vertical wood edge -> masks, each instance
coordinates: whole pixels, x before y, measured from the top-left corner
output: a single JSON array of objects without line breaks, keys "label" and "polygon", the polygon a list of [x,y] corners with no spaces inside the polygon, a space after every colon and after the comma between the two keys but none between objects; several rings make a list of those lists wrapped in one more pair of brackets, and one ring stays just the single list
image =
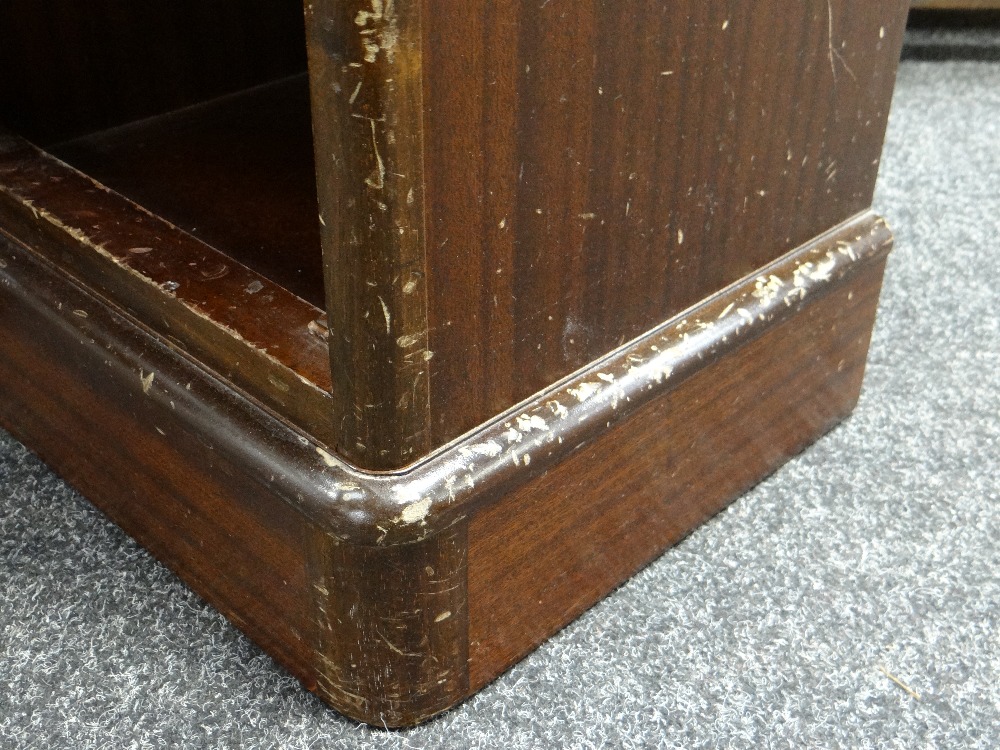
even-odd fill
[{"label": "vertical wood edge", "polygon": [[343,714],[374,726],[395,727],[415,725],[443,711],[468,696],[467,524],[464,520],[420,542],[392,547],[375,547],[353,544],[314,526],[308,541],[316,633],[315,683],[318,694]]},{"label": "vertical wood edge", "polygon": [[421,3],[414,0],[306,0],[305,9],[321,229],[338,454],[359,467],[371,470],[398,469],[430,451],[429,371],[433,354],[428,349],[423,167]]}]

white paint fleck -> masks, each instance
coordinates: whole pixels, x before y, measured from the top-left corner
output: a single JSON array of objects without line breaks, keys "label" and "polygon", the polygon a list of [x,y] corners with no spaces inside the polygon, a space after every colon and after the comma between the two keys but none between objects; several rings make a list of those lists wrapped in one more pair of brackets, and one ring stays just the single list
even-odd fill
[{"label": "white paint fleck", "polygon": [[853,261],[857,261],[857,256],[851,244],[846,242],[841,241],[837,243],[839,252]]},{"label": "white paint fleck", "polygon": [[373,151],[376,161],[376,166],[372,173],[365,179],[365,183],[370,187],[377,190],[382,190],[385,186],[385,179],[386,171],[385,166],[378,148],[375,120],[370,120],[372,136]]},{"label": "white paint fleck", "polygon": [[795,268],[793,274],[793,285],[798,288],[803,288],[807,285],[807,281],[811,274],[811,270],[814,264],[810,262],[806,262]]},{"label": "white paint fleck", "polygon": [[836,266],[836,262],[832,254],[828,252],[826,261],[819,262],[816,266],[814,271],[810,274],[810,278],[814,281],[827,281],[831,278],[832,273]]},{"label": "white paint fleck", "polygon": [[395,16],[393,0],[371,0],[371,11],[360,10],[355,17],[355,24],[361,28],[362,44],[365,53],[364,60],[368,63],[374,63],[379,53],[384,51],[387,57],[392,60],[395,48],[398,43],[399,33],[398,24]]},{"label": "white paint fleck", "polygon": [[752,296],[760,300],[763,305],[769,305],[778,297],[780,289],[784,286],[783,282],[776,276],[772,275],[766,278],[761,276],[756,280],[755,289],[751,292]]},{"label": "white paint fleck", "polygon": [[387,335],[391,335],[391,315],[388,307],[385,302],[381,296],[377,296],[381,306],[383,313],[385,321],[386,327],[386,331]]},{"label": "white paint fleck", "polygon": [[339,463],[335,457],[327,451],[321,447],[317,446],[315,450],[322,460],[325,465],[329,467],[334,467],[339,465]]},{"label": "white paint fleck", "polygon": [[396,339],[397,345],[403,348],[410,348],[421,341],[422,335],[420,334],[407,334],[401,336]]},{"label": "white paint fleck", "polygon": [[419,502],[422,498],[422,494],[416,487],[411,484],[400,484],[392,487],[392,491],[398,504],[403,505],[413,504]]},{"label": "white paint fleck", "polygon": [[664,382],[670,378],[673,373],[673,367],[667,363],[655,368],[651,374],[651,380],[658,383]]},{"label": "white paint fleck", "polygon": [[490,457],[494,457],[499,456],[502,452],[503,448],[498,442],[491,440],[486,442],[474,445],[469,448],[470,451],[475,454]]},{"label": "white paint fleck", "polygon": [[424,498],[405,507],[399,517],[400,521],[407,524],[414,524],[423,521],[428,514],[432,503],[431,498]]},{"label": "white paint fleck", "polygon": [[597,383],[587,382],[583,382],[576,388],[571,388],[567,391],[576,398],[581,403],[583,403],[600,390],[601,386]]},{"label": "white paint fleck", "polygon": [[516,420],[517,426],[520,431],[527,433],[535,430],[544,431],[548,429],[547,421],[536,415],[519,415]]},{"label": "white paint fleck", "polygon": [[547,404],[555,416],[561,419],[565,419],[569,414],[569,410],[557,400],[551,400]]}]

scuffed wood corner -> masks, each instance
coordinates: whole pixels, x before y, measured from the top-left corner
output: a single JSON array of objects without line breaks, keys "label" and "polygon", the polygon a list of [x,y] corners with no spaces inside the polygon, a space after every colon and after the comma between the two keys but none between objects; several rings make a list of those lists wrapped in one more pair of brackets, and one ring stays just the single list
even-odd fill
[{"label": "scuffed wood corner", "polygon": [[[208,374],[196,376],[165,355],[157,366],[146,356],[122,354],[128,382],[139,389],[150,372],[157,372],[145,397],[174,413],[210,441],[216,451],[243,465],[260,466],[259,484],[284,499],[324,534],[345,544],[382,548],[418,545],[464,523],[477,509],[535,478],[645,405],[678,387],[686,378],[756,338],[849,277],[885,257],[891,244],[891,234],[882,219],[867,213],[820,237],[614,352],[402,472],[368,472],[350,464],[323,445],[275,420]],[[51,299],[47,314],[93,339],[109,324],[97,304]],[[87,318],[72,314],[72,309],[89,309]],[[214,412],[205,411],[206,401],[220,406]]]},{"label": "scuffed wood corner", "polygon": [[469,693],[468,662],[467,541],[465,522],[417,543],[389,548],[375,548],[351,544],[316,530],[310,542],[312,592],[315,604],[315,691],[345,715],[374,726],[397,727],[413,725],[434,716],[464,698]]},{"label": "scuffed wood corner", "polygon": [[552,468],[569,455],[653,401],[675,389],[688,378],[767,332],[853,275],[884,259],[892,244],[891,233],[882,218],[870,213],[858,216],[722,291],[449,445],[403,473],[370,473],[357,470],[321,448],[308,459],[310,469],[297,472],[324,489],[320,495],[302,488],[295,494],[312,499],[302,505],[317,523],[347,542],[382,547],[411,544],[432,536]]},{"label": "scuffed wood corner", "polygon": [[[512,496],[581,455],[642,408],[644,413],[713,364],[732,358],[740,350],[856,278],[878,277],[892,238],[881,218],[865,213],[624,346],[403,472],[381,473],[362,471],[279,419],[69,279],[26,248],[0,238],[0,326],[12,342],[8,354],[47,364],[55,360],[47,347],[78,346],[65,370],[35,369],[36,378],[61,378],[44,392],[33,392],[18,358],[3,387],[20,389],[0,409],[18,408],[6,424],[25,428],[34,422],[20,417],[48,397],[53,421],[34,432],[56,467],[89,471],[87,493],[148,544],[186,579],[342,713],[377,726],[402,726],[420,722],[466,697],[470,689],[468,527],[493,510],[502,520]],[[110,421],[132,438],[105,450],[105,443],[79,437],[93,435],[88,411],[72,411],[77,401],[52,397],[73,386],[79,395],[98,388],[104,396],[87,409],[113,411]],[[148,497],[140,501],[118,481],[109,482],[103,468],[108,462],[119,471],[142,445],[142,453],[175,461],[165,466],[132,461],[148,473]],[[260,560],[244,551],[261,543],[262,532],[246,530],[245,519],[259,518],[284,539],[276,556]],[[231,548],[224,554],[211,547],[186,548],[187,540],[214,532],[231,514],[243,536],[223,536]],[[506,659],[473,668],[472,688],[510,661]],[[45,438],[72,417],[77,442]],[[184,503],[213,504],[215,514],[171,514]],[[193,530],[160,539],[153,534],[182,521]],[[233,585],[233,594],[220,595],[210,584]],[[275,584],[259,593],[254,587],[264,576]],[[182,483],[170,472],[185,466]],[[866,345],[867,326],[854,345]],[[192,493],[178,498],[175,487]]]},{"label": "scuffed wood corner", "polygon": [[385,0],[317,0],[305,4],[320,214],[330,335],[329,339],[335,408],[334,423],[340,426],[335,451],[356,465],[371,470],[395,470],[424,456],[430,449],[429,380],[433,353],[428,350],[422,139],[422,64],[420,3]]}]

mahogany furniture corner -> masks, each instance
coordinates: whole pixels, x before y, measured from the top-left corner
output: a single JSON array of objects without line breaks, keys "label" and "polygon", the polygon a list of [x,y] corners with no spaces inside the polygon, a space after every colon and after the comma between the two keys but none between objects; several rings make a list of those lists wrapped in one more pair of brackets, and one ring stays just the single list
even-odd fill
[{"label": "mahogany furniture corner", "polygon": [[444,2],[314,0],[305,4],[145,0],[134,4],[14,1],[0,9],[0,422],[336,710],[379,727],[425,721],[476,691],[848,414],[858,398],[891,233],[870,208],[908,4],[905,0],[739,3],[732,0],[514,1],[470,4],[459,14]]}]

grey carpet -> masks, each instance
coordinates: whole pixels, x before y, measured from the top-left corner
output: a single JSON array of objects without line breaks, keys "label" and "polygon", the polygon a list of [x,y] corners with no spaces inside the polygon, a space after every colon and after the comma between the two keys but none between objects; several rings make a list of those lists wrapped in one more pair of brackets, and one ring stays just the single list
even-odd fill
[{"label": "grey carpet", "polygon": [[[1000,64],[906,62],[901,72],[876,204],[898,230],[863,396],[852,418],[466,704],[413,732],[389,733],[362,728],[328,710],[16,442],[0,432],[0,746],[24,748],[169,747],[718,748],[1000,748],[1000,325]],[[919,700],[890,679],[887,671],[919,695]]]}]

